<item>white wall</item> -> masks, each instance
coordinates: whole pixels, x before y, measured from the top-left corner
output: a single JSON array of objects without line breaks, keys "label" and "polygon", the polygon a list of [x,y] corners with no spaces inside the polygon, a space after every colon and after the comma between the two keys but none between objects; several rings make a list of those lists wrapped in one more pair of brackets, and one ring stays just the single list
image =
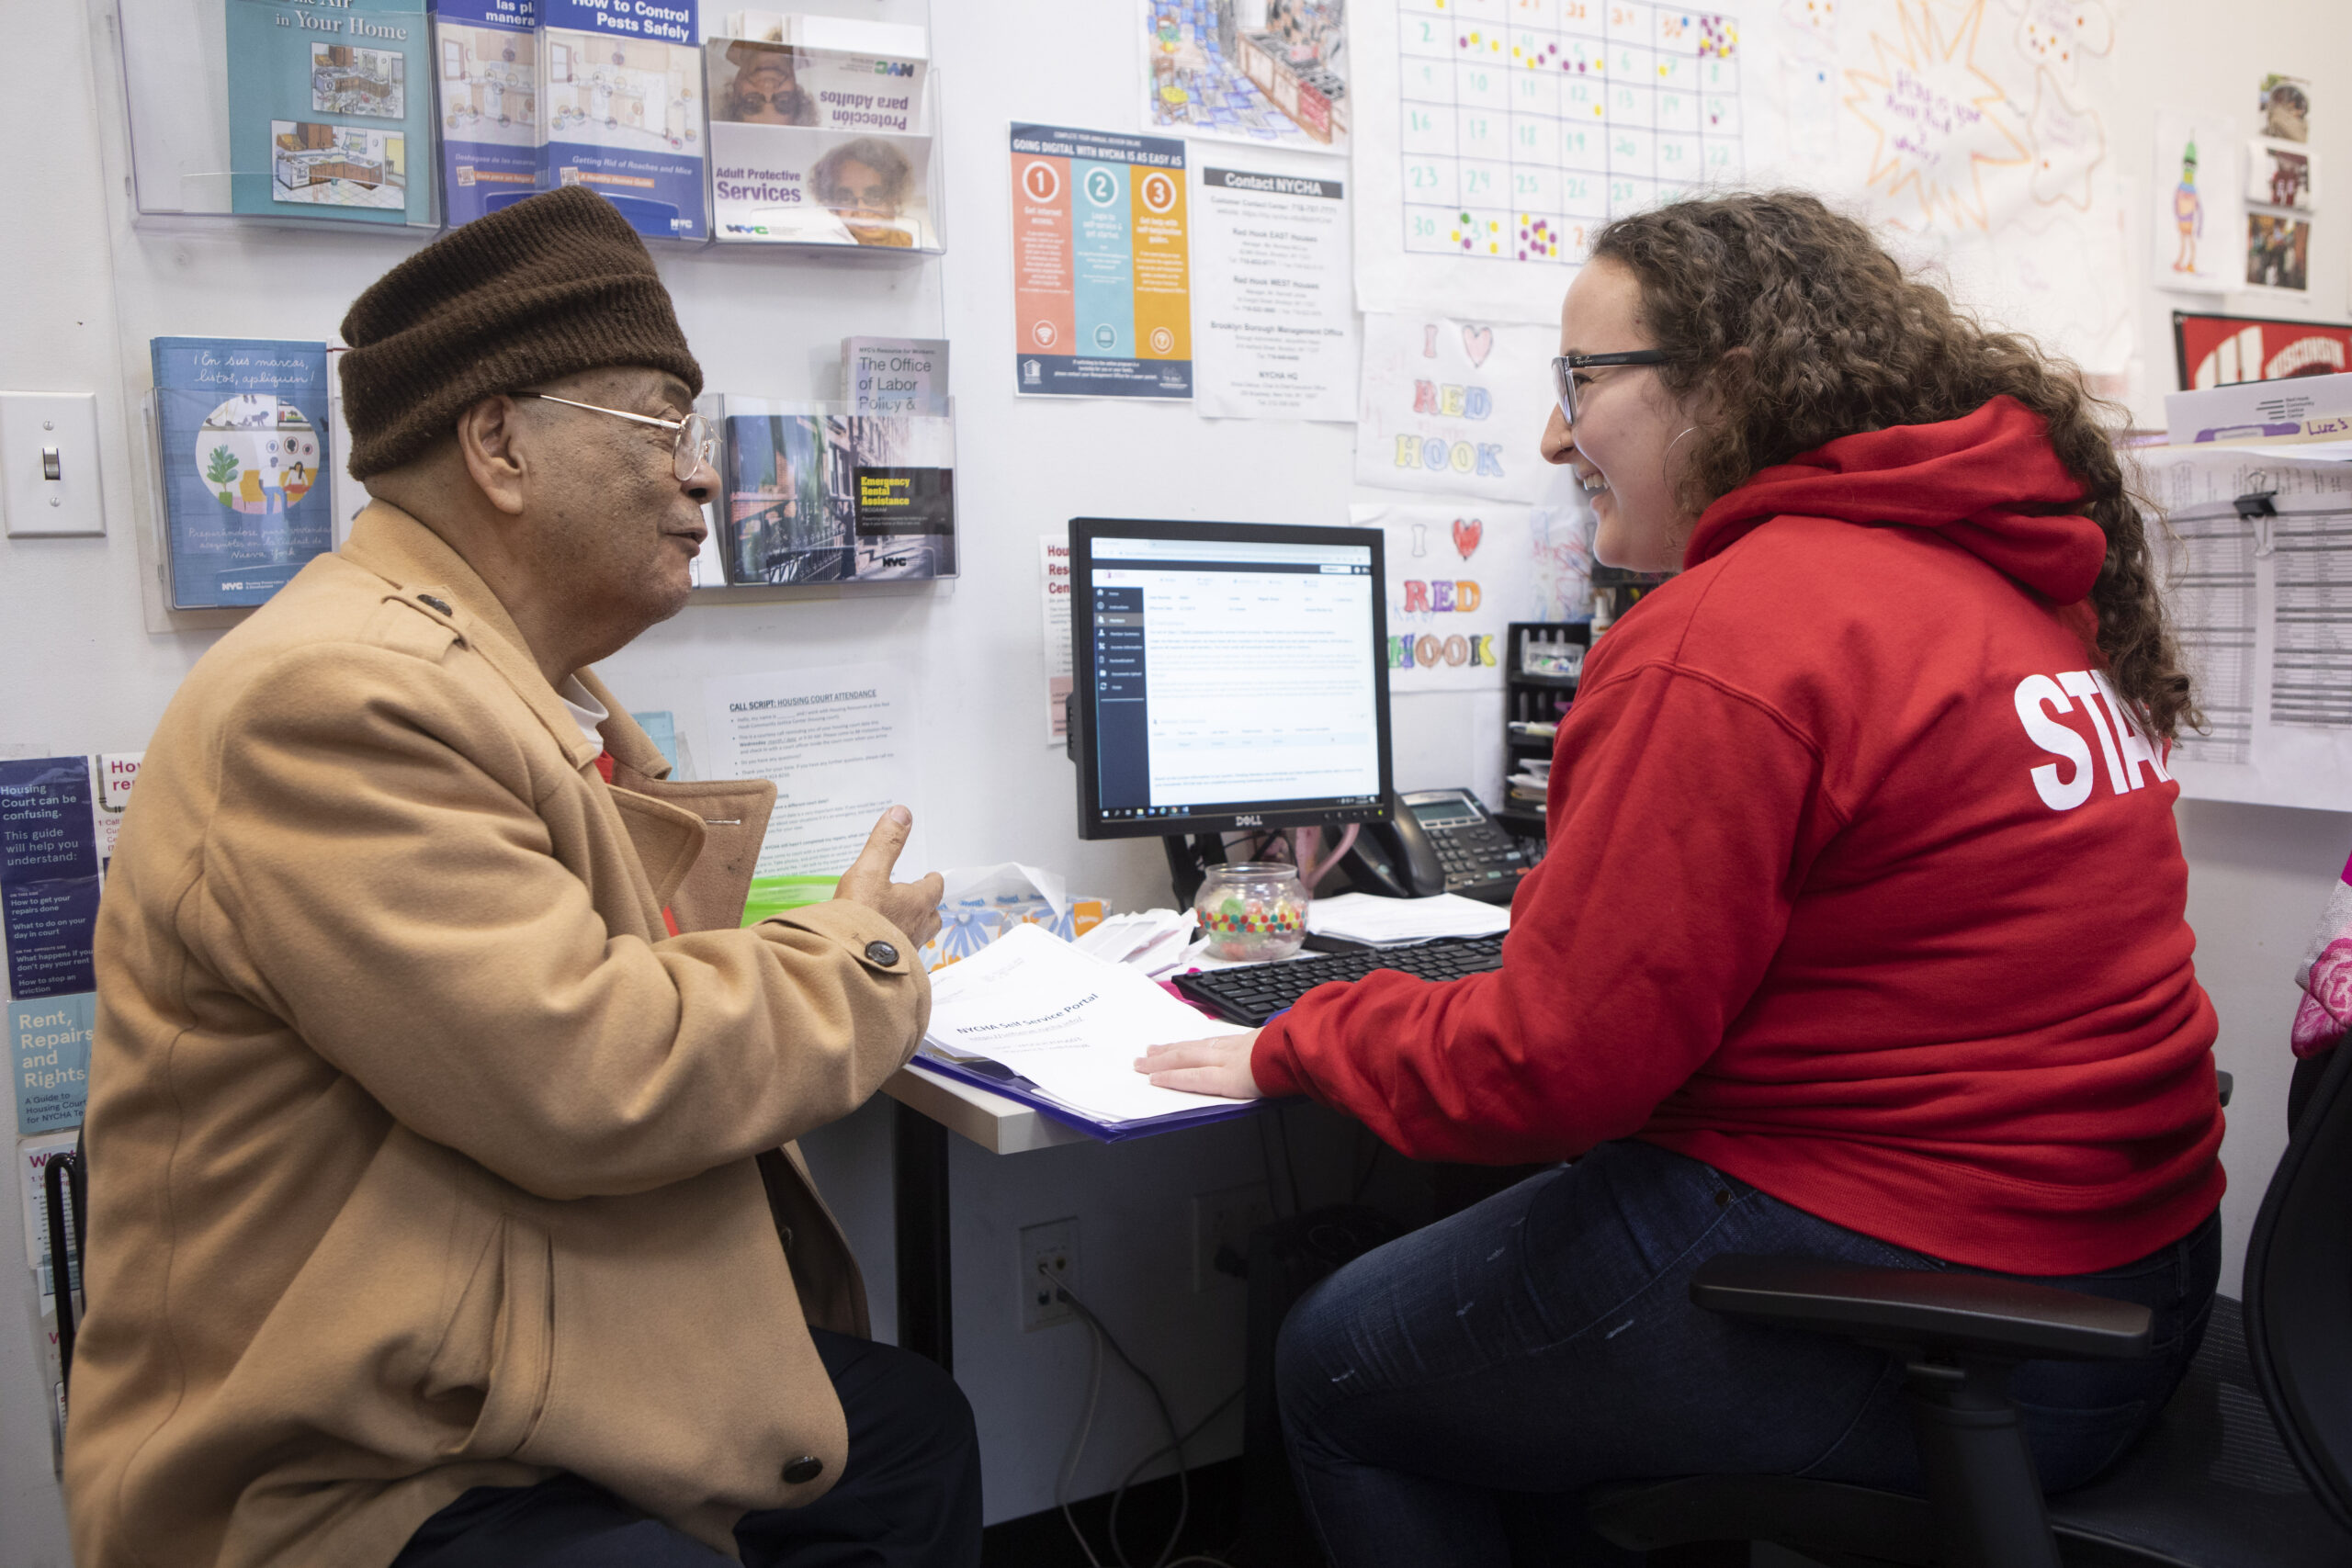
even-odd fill
[{"label": "white wall", "polygon": [[[930,683],[925,776],[910,782],[940,864],[1020,857],[1066,868],[1076,886],[1133,906],[1167,897],[1157,847],[1074,841],[1069,765],[1041,742],[1035,537],[1079,513],[1342,521],[1353,435],[1346,426],[1202,422],[1184,407],[1019,402],[1012,395],[1006,125],[1019,118],[1123,130],[1133,124],[1132,6],[958,2],[933,15],[946,105],[952,252],[940,270],[787,265],[734,255],[664,257],[684,321],[716,388],[797,396],[842,334],[941,321],[955,345],[965,576],[951,587],[910,595],[785,605],[696,607],[611,662],[606,674],[633,707],[674,709],[704,758],[698,683],[709,673],[878,657],[903,661]],[[148,337],[170,333],[330,338],[349,298],[414,243],[396,236],[132,228],[128,218],[108,0],[10,8],[18,78],[40,88],[0,96],[0,142],[24,152],[0,166],[7,307],[0,311],[0,388],[99,392],[109,536],[96,541],[0,542],[0,755],[138,748],[209,634],[150,634],[141,610],[130,421]],[[1043,1507],[1083,1393],[1085,1337],[1074,1327],[1023,1336],[1012,1322],[1012,1232],[1039,1221],[1078,1215],[1091,1294],[1140,1358],[1170,1374],[1180,1420],[1204,1410],[1239,1380],[1239,1292],[1191,1294],[1184,1264],[1186,1197],[1258,1177],[1261,1156],[1248,1134],[1224,1127],[1124,1148],[1057,1150],[1004,1160],[956,1149],[957,1361],[988,1441],[989,1517]],[[2335,815],[2192,804],[2181,811],[2203,976],[2222,1014],[2222,1064],[2239,1073],[2227,1219],[2234,1261],[2281,1134],[2293,962],[2352,833]],[[2124,14],[2126,99],[2109,134],[2144,197],[2152,115],[2160,104],[2245,108],[2263,71],[2286,68],[2314,77],[2324,176],[2352,170],[2352,107],[2343,96],[2352,12],[2331,0],[2287,0],[2218,22],[2193,0],[2143,0]],[[19,1314],[0,1303],[0,1562],[29,1568],[66,1561],[29,1337],[28,1285]],[[865,1259],[882,1327],[890,1325],[887,1113],[877,1106],[812,1141],[811,1152]],[[1495,717],[1486,699],[1420,696],[1397,703],[1399,784],[1492,783]],[[1156,1438],[1138,1394],[1113,1376],[1079,1495],[1102,1489]],[[2341,314],[2352,247],[2352,203],[2333,197],[2321,215],[2312,314]],[[1319,1116],[1294,1112],[1310,1199],[1340,1197],[1349,1152],[1345,1133]],[[2170,375],[2169,299],[2145,294],[2142,419],[2156,419]],[[922,0],[886,0],[882,15],[920,20]],[[2267,298],[2225,301],[2231,310],[2290,313]],[[14,1217],[0,1221],[0,1257],[20,1245]],[[1228,1418],[1204,1457],[1232,1450]]]}]

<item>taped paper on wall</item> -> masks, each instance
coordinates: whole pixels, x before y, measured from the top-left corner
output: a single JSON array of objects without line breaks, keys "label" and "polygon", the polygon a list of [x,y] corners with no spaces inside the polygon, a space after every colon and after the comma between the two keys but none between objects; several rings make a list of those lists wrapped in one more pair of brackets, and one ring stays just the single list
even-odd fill
[{"label": "taped paper on wall", "polygon": [[910,880],[923,869],[925,813],[914,797],[922,773],[912,682],[894,667],[868,664],[732,675],[706,682],[707,731],[716,740],[719,778],[766,778],[777,785],[777,800],[754,872],[754,904],[820,901],[857,856],[885,809],[906,803],[915,814],[912,834],[899,859],[896,880]]},{"label": "taped paper on wall", "polygon": [[1073,689],[1074,672],[1070,593],[1070,551],[1066,534],[1040,536],[1040,581],[1043,642],[1047,671],[1046,741],[1048,747],[1063,747],[1067,741],[1067,699]]},{"label": "taped paper on wall", "polygon": [[1368,315],[1365,321],[1355,477],[1359,485],[1493,501],[1534,502],[1543,496],[1550,468],[1540,457],[1540,440],[1553,405],[1549,386],[1549,360],[1556,352],[1556,329],[1491,324],[1431,315]]},{"label": "taped paper on wall", "polygon": [[2237,123],[2228,116],[2161,109],[2156,116],[2154,178],[2152,278],[2157,288],[2186,292],[2222,293],[2240,287],[2232,231],[2238,210],[2239,173],[2232,150],[2237,143]]},{"label": "taped paper on wall", "polygon": [[2141,456],[2147,493],[2164,509],[2180,542],[2168,564],[2167,600],[2210,733],[2182,735],[2167,764],[2186,796],[2335,810],[2352,809],[2352,465],[2279,458],[2275,449],[2211,448],[2190,454],[2165,448]]},{"label": "taped paper on wall", "polygon": [[1351,420],[1358,356],[1354,306],[1350,282],[1348,220],[1343,184],[1339,178],[1298,176],[1264,169],[1206,166],[1194,170],[1196,412],[1204,416]]},{"label": "taped paper on wall", "polygon": [[1383,528],[1385,536],[1387,661],[1392,693],[1500,689],[1508,623],[1533,618],[1534,592],[1529,506],[1510,503],[1466,502],[1451,504],[1372,503],[1351,506],[1351,522]]}]

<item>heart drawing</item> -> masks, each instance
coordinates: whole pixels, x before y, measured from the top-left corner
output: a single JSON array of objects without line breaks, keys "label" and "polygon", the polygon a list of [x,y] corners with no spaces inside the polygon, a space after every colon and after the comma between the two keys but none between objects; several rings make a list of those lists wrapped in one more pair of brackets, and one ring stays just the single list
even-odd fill
[{"label": "heart drawing", "polygon": [[1493,330],[1488,327],[1465,324],[1461,328],[1464,346],[1470,358],[1474,367],[1482,367],[1493,345]]},{"label": "heart drawing", "polygon": [[1472,557],[1480,544],[1483,534],[1483,524],[1481,520],[1457,518],[1452,524],[1453,539],[1461,557],[1466,561]]}]

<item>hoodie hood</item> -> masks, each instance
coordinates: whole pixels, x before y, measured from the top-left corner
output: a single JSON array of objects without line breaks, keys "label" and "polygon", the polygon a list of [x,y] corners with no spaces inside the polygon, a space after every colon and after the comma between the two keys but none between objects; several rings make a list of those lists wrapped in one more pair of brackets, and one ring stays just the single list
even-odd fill
[{"label": "hoodie hood", "polygon": [[1894,427],[1842,437],[1785,463],[1763,469],[1705,510],[1686,549],[1686,569],[1721,553],[1760,525],[1780,515],[1801,515],[1870,525],[1906,525],[1932,530],[2060,605],[2086,599],[2106,556],[2106,537],[2095,521],[2075,513],[2041,514],[2022,510],[2078,502],[2084,490],[2053,452],[2042,418],[2005,394],[1957,421]]}]

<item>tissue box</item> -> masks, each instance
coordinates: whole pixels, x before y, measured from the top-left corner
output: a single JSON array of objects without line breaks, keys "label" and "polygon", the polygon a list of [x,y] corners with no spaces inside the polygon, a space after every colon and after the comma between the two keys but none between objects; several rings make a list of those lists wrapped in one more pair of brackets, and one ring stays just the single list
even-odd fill
[{"label": "tissue box", "polygon": [[1108,909],[1104,899],[1073,899],[1067,897],[1063,879],[1054,873],[1012,862],[944,872],[943,898],[939,907],[942,932],[921,951],[926,967],[935,970],[971,955],[1021,924],[1038,924],[1068,942],[1101,924]]},{"label": "tissue box", "polygon": [[1098,898],[1066,899],[1058,910],[1041,895],[998,898],[967,898],[940,905],[942,932],[922,949],[921,958],[929,969],[936,970],[971,955],[1021,924],[1037,924],[1069,942],[1100,925],[1107,913],[1107,901]]}]

